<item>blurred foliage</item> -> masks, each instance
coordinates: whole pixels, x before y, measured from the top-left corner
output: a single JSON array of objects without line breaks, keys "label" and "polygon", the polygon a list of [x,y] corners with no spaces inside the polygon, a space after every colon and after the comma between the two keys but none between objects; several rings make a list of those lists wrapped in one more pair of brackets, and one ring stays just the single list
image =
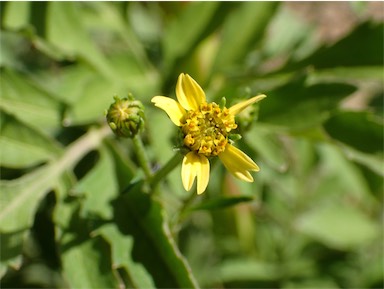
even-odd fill
[{"label": "blurred foliage", "polygon": [[[383,288],[383,92],[383,22],[367,17],[368,1],[349,6],[357,19],[350,30],[330,42],[317,37],[319,26],[306,21],[285,3],[273,2],[1,2],[1,54],[0,150],[1,154],[0,210],[1,260],[0,274],[3,287],[76,288],[347,288]],[[105,127],[104,111],[113,101],[112,96],[132,94],[145,105],[146,129],[143,139],[154,171],[172,158],[176,130],[163,112],[151,106],[150,99],[157,94],[173,96],[177,77],[182,72],[188,73],[202,85],[209,98],[218,101],[225,95],[229,103],[264,92],[268,97],[249,114],[258,119],[240,126],[243,136],[238,145],[259,164],[261,171],[255,175],[255,183],[243,183],[230,176],[219,163],[213,166],[208,190],[201,196],[185,192],[182,186],[178,167],[162,182],[156,197],[150,197],[141,184],[143,176],[130,141],[114,138]]]}]

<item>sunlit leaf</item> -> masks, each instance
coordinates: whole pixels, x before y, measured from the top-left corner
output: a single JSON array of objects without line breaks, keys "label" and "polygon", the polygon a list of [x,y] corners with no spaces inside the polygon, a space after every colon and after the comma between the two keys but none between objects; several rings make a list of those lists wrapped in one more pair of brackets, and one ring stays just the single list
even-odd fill
[{"label": "sunlit leaf", "polygon": [[33,83],[21,75],[14,72],[6,71],[1,74],[1,85],[2,93],[0,107],[9,113],[14,115],[18,118],[31,125],[37,129],[43,131],[55,129],[60,126],[60,120],[62,111],[64,108],[63,104]]},{"label": "sunlit leaf", "polygon": [[267,263],[252,261],[245,259],[241,259],[237,260],[229,260],[225,262],[220,265],[220,276],[223,282],[240,281],[265,280],[274,280],[279,278],[280,274],[278,268],[275,264],[271,263]]},{"label": "sunlit leaf", "polygon": [[118,282],[111,269],[112,268],[109,257],[107,257],[110,253],[110,249],[107,243],[100,237],[86,240],[83,242],[69,246],[62,252],[63,272],[64,277],[71,288],[115,288],[118,286]]},{"label": "sunlit leaf", "polygon": [[51,2],[48,7],[47,14],[47,40],[65,52],[71,57],[75,57],[78,56],[86,60],[88,63],[109,80],[113,80],[116,76],[111,66],[99,49],[91,39],[89,34],[83,25],[80,11],[82,3],[68,2]]},{"label": "sunlit leaf", "polygon": [[24,27],[28,25],[28,20],[30,9],[31,2],[25,2],[19,1],[21,2],[11,2],[7,3],[4,13],[4,17],[2,21],[2,25],[7,28],[12,29],[19,29]]},{"label": "sunlit leaf", "polygon": [[44,197],[46,193],[54,187],[59,177],[68,169],[75,165],[80,158],[90,150],[98,146],[102,138],[110,131],[105,129],[98,131],[92,130],[67,149],[66,153],[62,157],[27,174],[15,180],[1,181],[0,185],[1,189],[0,216],[0,232],[12,232],[20,230],[24,230],[30,227],[33,221],[33,217],[40,200]]},{"label": "sunlit leaf", "polygon": [[177,287],[188,288],[193,288],[198,287],[186,262],[176,246],[164,218],[163,211],[159,203],[151,198],[140,189],[141,183],[137,183],[127,190],[127,192],[114,201],[115,215],[115,221],[121,233],[128,236],[132,236],[134,241],[132,255],[134,261],[142,263],[146,269],[151,275],[157,287],[162,287],[173,288]]},{"label": "sunlit leaf", "polygon": [[366,244],[379,235],[379,229],[376,224],[361,212],[353,207],[348,207],[344,205],[340,205],[336,206],[320,206],[305,213],[297,220],[297,226],[300,231],[325,244],[333,248],[342,249],[347,249]]},{"label": "sunlit leaf", "polygon": [[51,139],[32,128],[29,127],[6,113],[2,113],[0,116],[0,125],[1,133],[0,137],[1,163],[4,166],[12,168],[29,167],[46,161],[53,160],[61,153],[61,147]]},{"label": "sunlit leaf", "polygon": [[100,158],[95,166],[84,178],[79,181],[73,189],[73,194],[78,194],[85,198],[83,203],[82,210],[86,213],[97,215],[104,219],[111,219],[113,214],[111,204],[110,205],[111,200],[117,196],[118,190],[118,186],[113,166],[113,160],[109,152],[104,148],[100,150]]}]

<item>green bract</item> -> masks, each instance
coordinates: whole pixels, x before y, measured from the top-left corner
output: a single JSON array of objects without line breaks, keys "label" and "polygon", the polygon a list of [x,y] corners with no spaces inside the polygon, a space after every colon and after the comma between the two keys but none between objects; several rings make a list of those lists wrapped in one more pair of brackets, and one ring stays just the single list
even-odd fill
[{"label": "green bract", "polygon": [[106,114],[107,122],[112,130],[117,136],[122,137],[128,137],[130,138],[136,135],[144,126],[144,107],[140,101],[136,100],[130,100],[127,98],[120,99],[118,96],[114,96],[115,102],[111,105]]}]

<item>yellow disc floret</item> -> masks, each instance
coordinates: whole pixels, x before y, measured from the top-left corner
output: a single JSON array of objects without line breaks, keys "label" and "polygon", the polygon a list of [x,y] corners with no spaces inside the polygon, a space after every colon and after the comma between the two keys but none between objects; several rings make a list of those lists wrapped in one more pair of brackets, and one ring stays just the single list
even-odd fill
[{"label": "yellow disc floret", "polygon": [[230,114],[228,109],[226,108],[221,109],[215,102],[211,103],[203,103],[200,105],[198,110],[191,110],[186,113],[182,126],[182,130],[184,135],[184,145],[191,150],[204,155],[207,157],[216,156],[225,150],[225,148],[228,142],[228,135],[231,130],[236,128],[237,126],[234,120],[234,116]]}]

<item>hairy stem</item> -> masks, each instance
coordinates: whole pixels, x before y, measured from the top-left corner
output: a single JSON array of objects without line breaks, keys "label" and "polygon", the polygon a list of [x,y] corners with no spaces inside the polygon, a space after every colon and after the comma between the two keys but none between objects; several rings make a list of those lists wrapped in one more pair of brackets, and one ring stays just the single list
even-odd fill
[{"label": "hairy stem", "polygon": [[152,179],[150,183],[151,187],[156,187],[156,185],[170,173],[181,161],[183,156],[179,153],[175,153],[175,155],[159,170],[156,173]]},{"label": "hairy stem", "polygon": [[134,146],[135,151],[137,155],[140,166],[143,170],[146,177],[147,181],[151,181],[152,177],[152,173],[148,157],[145,151],[144,145],[139,134],[136,134],[132,139]]}]

